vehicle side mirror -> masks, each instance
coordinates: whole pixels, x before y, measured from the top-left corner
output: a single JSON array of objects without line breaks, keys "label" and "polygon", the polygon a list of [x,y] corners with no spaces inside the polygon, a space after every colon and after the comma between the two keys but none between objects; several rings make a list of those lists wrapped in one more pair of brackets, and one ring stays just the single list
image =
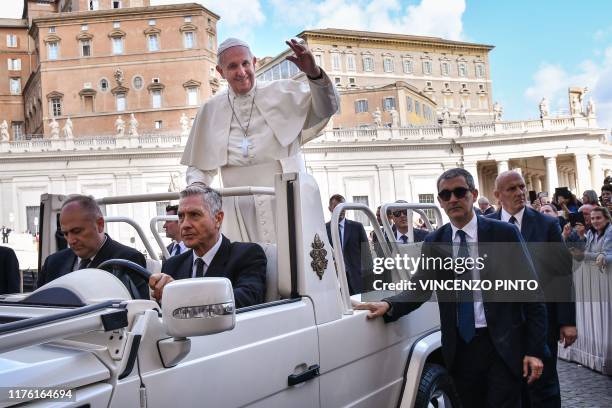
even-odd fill
[{"label": "vehicle side mirror", "polygon": [[193,278],[173,281],[163,288],[162,310],[163,323],[168,335],[178,338],[207,335],[232,330],[235,325],[235,305],[232,285],[230,280],[226,278]]}]

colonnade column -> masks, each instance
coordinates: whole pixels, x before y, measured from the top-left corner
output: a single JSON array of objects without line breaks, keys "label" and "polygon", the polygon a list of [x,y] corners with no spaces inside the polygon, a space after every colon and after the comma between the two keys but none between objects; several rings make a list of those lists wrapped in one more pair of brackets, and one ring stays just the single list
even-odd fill
[{"label": "colonnade column", "polygon": [[555,190],[558,186],[558,174],[557,170],[556,155],[551,157],[545,157],[546,164],[546,168],[547,174],[546,172],[547,182],[547,190],[551,198],[551,200]]},{"label": "colonnade column", "polygon": [[581,195],[584,190],[590,189],[591,185],[591,178],[589,172],[589,162],[588,157],[586,153],[579,153],[575,155],[577,175],[577,195]]}]

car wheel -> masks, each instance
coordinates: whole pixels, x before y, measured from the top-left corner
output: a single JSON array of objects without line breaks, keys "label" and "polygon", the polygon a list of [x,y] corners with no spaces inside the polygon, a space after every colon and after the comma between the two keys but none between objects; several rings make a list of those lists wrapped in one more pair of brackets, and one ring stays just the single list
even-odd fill
[{"label": "car wheel", "polygon": [[460,401],[450,375],[443,366],[436,364],[426,364],[423,370],[415,403],[415,408],[438,408],[461,407]]}]

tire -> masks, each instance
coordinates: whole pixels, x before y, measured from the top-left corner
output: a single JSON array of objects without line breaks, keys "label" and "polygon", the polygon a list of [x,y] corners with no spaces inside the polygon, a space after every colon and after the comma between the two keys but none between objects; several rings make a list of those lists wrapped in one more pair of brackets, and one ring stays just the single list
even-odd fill
[{"label": "tire", "polygon": [[453,383],[451,376],[443,366],[436,364],[431,364],[427,363],[424,367],[421,378],[415,402],[415,408],[456,408],[461,407],[460,400]]}]

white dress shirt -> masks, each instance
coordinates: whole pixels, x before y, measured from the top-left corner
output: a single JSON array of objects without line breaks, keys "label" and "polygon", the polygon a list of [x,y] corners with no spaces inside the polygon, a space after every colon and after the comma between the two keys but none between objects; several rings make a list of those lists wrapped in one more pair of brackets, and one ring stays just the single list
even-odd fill
[{"label": "white dress shirt", "polygon": [[401,238],[402,236],[406,236],[407,238],[407,243],[411,242],[410,241],[409,235],[409,231],[405,232],[407,233],[401,233],[397,228],[395,232],[396,236],[396,242],[401,243],[403,243],[403,241]]},{"label": "white dress shirt", "polygon": [[208,268],[213,260],[221,245],[223,236],[219,233],[219,238],[213,247],[202,256],[200,257],[196,255],[195,251],[193,251],[192,270],[192,278],[196,278],[196,259],[201,258],[204,262],[203,275],[205,276]]},{"label": "white dress shirt", "polygon": [[[173,241],[170,253],[170,257],[171,256],[179,255],[187,251],[188,249],[185,245],[183,241],[177,244],[176,241]],[[178,245],[180,249],[178,253],[176,253],[176,246]]]},{"label": "white dress shirt", "polygon": [[[515,214],[514,215],[514,216],[516,220],[515,224],[518,228],[520,232],[522,224],[522,219],[525,211],[525,207],[523,207],[520,211]],[[509,213],[502,207],[501,214],[501,221],[508,222],[510,222],[510,219],[513,215]]]},{"label": "white dress shirt", "polygon": [[[462,228],[466,235],[466,241],[468,244],[468,250],[471,258],[475,260],[478,256],[478,249],[476,244],[478,240],[477,216],[474,212],[471,221]],[[474,304],[475,327],[478,328],[486,327],[487,325],[481,291],[479,290],[473,290]],[[451,222],[453,246],[453,257],[457,257],[459,249],[460,238],[457,232],[460,229],[456,227]],[[480,280],[480,269],[475,267],[472,271],[472,280]]]}]

